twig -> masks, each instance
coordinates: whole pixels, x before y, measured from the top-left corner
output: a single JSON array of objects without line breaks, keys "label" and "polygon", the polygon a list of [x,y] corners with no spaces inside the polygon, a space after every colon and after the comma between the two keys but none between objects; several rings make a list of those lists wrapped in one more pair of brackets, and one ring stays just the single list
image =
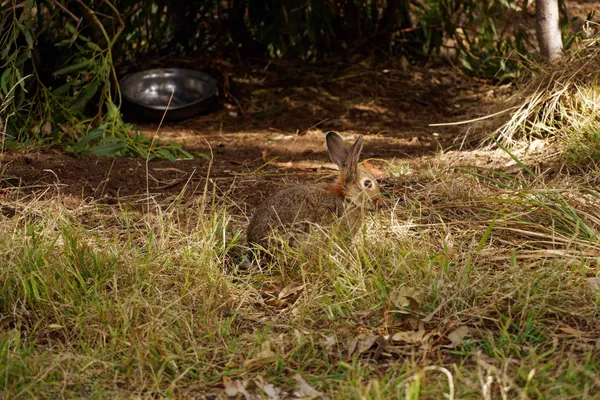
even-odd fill
[{"label": "twig", "polygon": [[429,371],[437,371],[441,372],[445,374],[448,380],[449,389],[449,393],[447,394],[444,393],[444,396],[450,400],[454,400],[454,384],[453,377],[449,370],[447,368],[435,366],[428,366],[423,369],[424,372]]},{"label": "twig", "polygon": [[[82,0],[75,0],[89,15],[100,30],[105,39],[107,45],[106,50],[107,54],[106,59],[111,68],[112,74],[117,88],[119,87],[115,69],[112,58],[112,47],[115,41],[124,29],[124,23],[118,11],[108,0],[104,0],[112,10],[116,12],[118,18],[121,26],[112,40],[110,39],[106,30],[94,11],[87,6]],[[110,92],[107,88],[110,80],[106,80],[104,86],[103,95],[108,92],[108,97],[112,102]],[[120,89],[117,90],[120,104]],[[99,109],[99,114],[102,112]]]},{"label": "twig", "polygon": [[[112,57],[111,48],[112,44],[106,31],[104,27],[94,11],[87,6],[82,0],[75,0],[93,21],[97,26],[101,32],[103,36],[106,43],[106,47],[107,55],[106,59],[112,70],[114,71],[114,66],[112,62]],[[96,117],[100,116],[102,112],[102,106],[104,103],[105,98],[107,94],[110,100],[110,91],[108,91],[109,79],[107,79],[104,84],[99,104],[98,105],[98,112],[96,116],[92,120],[92,124],[96,119]]]},{"label": "twig", "polygon": [[433,127],[440,126],[452,126],[466,124],[483,120],[497,116],[507,112],[516,108],[518,106],[514,106],[507,109],[500,111],[496,113],[469,120],[447,123],[443,123],[431,124],[427,125]]},{"label": "twig", "polygon": [[103,0],[103,2],[107,4],[111,10],[115,13],[120,25],[120,26],[117,31],[111,42],[111,47],[116,42],[120,35],[123,31],[125,27],[125,24],[117,8],[108,0]]},{"label": "twig", "polygon": [[212,148],[212,147],[206,138],[204,140],[208,146],[209,147],[211,158],[210,156],[209,164],[207,169],[205,183],[202,198],[202,214],[206,213],[205,212],[206,202],[209,182],[214,158],[214,154]]},{"label": "twig", "polygon": [[[119,37],[125,28],[125,24],[117,8],[108,0],[104,0],[104,3],[106,3],[116,15],[119,22],[120,26],[114,36],[109,46],[109,53],[112,47],[116,42]],[[118,96],[118,105],[121,106],[121,92],[118,80],[114,66],[113,65],[112,71],[115,82],[116,92]],[[110,62],[112,63],[112,53]]]},{"label": "twig", "polygon": [[335,78],[331,79],[331,81],[335,82],[344,80],[349,79],[366,76],[369,75],[376,74],[378,73],[371,71],[367,71],[369,72],[364,72],[353,74],[348,75]]},{"label": "twig", "polygon": [[162,125],[167,112],[170,106],[172,99],[174,95],[174,90],[172,92],[165,110],[162,116],[159,124],[150,144],[145,162],[146,174],[146,181],[147,203],[147,211],[150,215],[150,207],[149,184],[149,160],[152,148],[156,140],[159,131]]},{"label": "twig", "polygon": [[[97,17],[96,13],[91,9],[81,0],[75,0],[89,15],[99,28],[105,39],[108,47],[107,49],[110,53],[110,47],[111,41],[104,27],[101,22]],[[55,0],[50,0],[53,1],[57,1]]]},{"label": "twig", "polygon": [[69,10],[64,6],[57,0],[47,0],[59,8],[67,14],[75,21],[77,22],[77,25],[76,30],[78,29],[81,23],[82,19],[78,17]]},{"label": "twig", "polygon": [[234,100],[234,101],[238,107],[238,108],[244,117],[247,117],[247,114],[241,104],[235,96],[230,92],[228,93],[228,97],[229,97]]},{"label": "twig", "polygon": [[505,372],[501,370],[497,367],[483,360],[481,355],[481,351],[478,351],[474,356],[476,362],[479,367],[485,369],[488,374],[493,373],[497,376],[495,377],[502,379],[504,383],[508,385],[508,388],[515,390],[519,394],[519,398],[524,400],[529,399],[525,391],[510,378]]},{"label": "twig", "polygon": [[374,354],[373,359],[377,361],[380,359],[382,353],[390,342],[392,337],[392,335],[388,335],[387,338],[384,338],[378,337],[379,341],[377,342],[378,346]]},{"label": "twig", "polygon": [[318,126],[329,120],[329,118],[325,118],[325,119],[315,124],[297,135],[300,136],[301,136],[305,134],[309,131]]},{"label": "twig", "polygon": [[[434,366],[427,366],[422,369],[422,372],[435,371],[441,372],[445,374],[447,378],[448,382],[448,393],[444,393],[443,396],[449,400],[454,400],[454,382],[453,377],[451,373],[448,369],[444,367]],[[413,382],[420,378],[420,373],[417,373],[400,383],[396,388],[397,390],[397,397],[400,398],[400,389],[404,388],[406,392],[406,399],[411,398],[409,391],[410,389],[410,382]]]}]

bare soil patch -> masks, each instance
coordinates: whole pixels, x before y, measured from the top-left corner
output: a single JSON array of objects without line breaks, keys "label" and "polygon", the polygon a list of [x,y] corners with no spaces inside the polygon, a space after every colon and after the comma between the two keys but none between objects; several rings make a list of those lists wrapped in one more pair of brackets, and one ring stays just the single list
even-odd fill
[{"label": "bare soil patch", "polygon": [[[49,189],[74,199],[89,198],[111,202],[131,196],[151,195],[165,200],[188,188],[191,194],[210,175],[224,192],[232,187],[235,200],[253,205],[266,193],[284,181],[301,181],[332,173],[324,144],[324,131],[335,130],[347,137],[365,134],[364,156],[375,164],[394,160],[416,166],[442,149],[450,148],[459,134],[460,127],[429,127],[430,123],[463,120],[502,97],[511,88],[494,86],[488,82],[471,78],[446,65],[401,66],[397,65],[375,65],[366,60],[360,63],[346,64],[338,62],[318,65],[280,62],[249,66],[227,66],[221,76],[222,107],[214,113],[180,123],[164,124],[157,133],[161,140],[179,142],[192,151],[212,155],[212,163],[201,157],[174,163],[167,161],[150,161],[147,166],[143,159],[85,157],[66,153],[62,150],[45,149],[22,153],[7,153],[2,155],[2,186],[6,191],[19,187],[23,193],[39,193]],[[138,122],[135,126],[151,138],[157,130],[158,125]]]}]

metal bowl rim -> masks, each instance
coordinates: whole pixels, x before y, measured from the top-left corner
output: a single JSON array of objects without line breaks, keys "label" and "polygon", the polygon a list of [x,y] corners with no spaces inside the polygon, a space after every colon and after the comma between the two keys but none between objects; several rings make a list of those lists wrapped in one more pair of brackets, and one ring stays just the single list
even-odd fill
[{"label": "metal bowl rim", "polygon": [[168,71],[175,71],[184,72],[185,74],[206,79],[206,82],[209,83],[214,93],[211,95],[187,104],[168,108],[154,105],[149,105],[135,100],[129,96],[123,91],[121,89],[121,94],[125,100],[142,107],[149,109],[160,111],[166,111],[179,110],[197,105],[213,97],[217,94],[217,89],[216,80],[209,75],[203,72],[191,69],[181,68],[177,68],[156,68],[143,70],[127,74],[120,79],[119,84],[120,87],[124,87],[127,82],[139,75],[145,75],[149,73],[164,73]]}]

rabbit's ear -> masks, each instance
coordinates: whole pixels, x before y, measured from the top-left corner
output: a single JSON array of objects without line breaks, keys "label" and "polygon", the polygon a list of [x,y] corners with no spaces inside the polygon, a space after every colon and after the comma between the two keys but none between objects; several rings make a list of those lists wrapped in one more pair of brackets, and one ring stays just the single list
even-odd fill
[{"label": "rabbit's ear", "polygon": [[348,182],[352,182],[356,179],[358,166],[361,152],[363,147],[363,136],[361,135],[356,141],[350,149],[347,157],[345,161],[345,166],[347,173],[346,178]]},{"label": "rabbit's ear", "polygon": [[340,169],[344,167],[348,157],[349,152],[343,140],[340,135],[335,132],[330,131],[326,135],[326,139],[328,151],[331,159]]}]

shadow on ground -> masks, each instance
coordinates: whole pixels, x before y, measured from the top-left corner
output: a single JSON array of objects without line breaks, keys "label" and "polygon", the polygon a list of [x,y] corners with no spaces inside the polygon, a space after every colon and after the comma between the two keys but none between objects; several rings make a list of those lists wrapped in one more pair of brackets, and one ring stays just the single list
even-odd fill
[{"label": "shadow on ground", "polygon": [[[465,120],[497,101],[507,90],[463,75],[458,70],[442,65],[406,66],[372,64],[368,59],[354,64],[335,63],[312,65],[277,61],[255,66],[230,66],[224,69],[221,78],[222,107],[215,113],[179,123],[162,125],[158,133],[160,140],[182,142],[189,150],[212,156],[212,163],[203,157],[173,163],[166,161],[152,161],[147,164],[143,159],[82,157],[48,149],[21,154],[2,154],[3,190],[35,195],[47,190],[77,199],[88,198],[111,202],[131,196],[154,196],[158,201],[171,199],[187,188],[186,193],[196,193],[191,189],[205,181],[210,168],[210,176],[224,192],[233,186],[235,199],[253,206],[266,194],[283,181],[307,181],[315,179],[315,175],[333,173],[324,144],[324,132],[335,129],[348,140],[353,140],[360,134],[365,135],[364,158],[414,164],[452,146],[461,131],[459,126],[431,127],[430,123]],[[147,136],[154,136],[159,124],[137,123],[136,127]]]}]

